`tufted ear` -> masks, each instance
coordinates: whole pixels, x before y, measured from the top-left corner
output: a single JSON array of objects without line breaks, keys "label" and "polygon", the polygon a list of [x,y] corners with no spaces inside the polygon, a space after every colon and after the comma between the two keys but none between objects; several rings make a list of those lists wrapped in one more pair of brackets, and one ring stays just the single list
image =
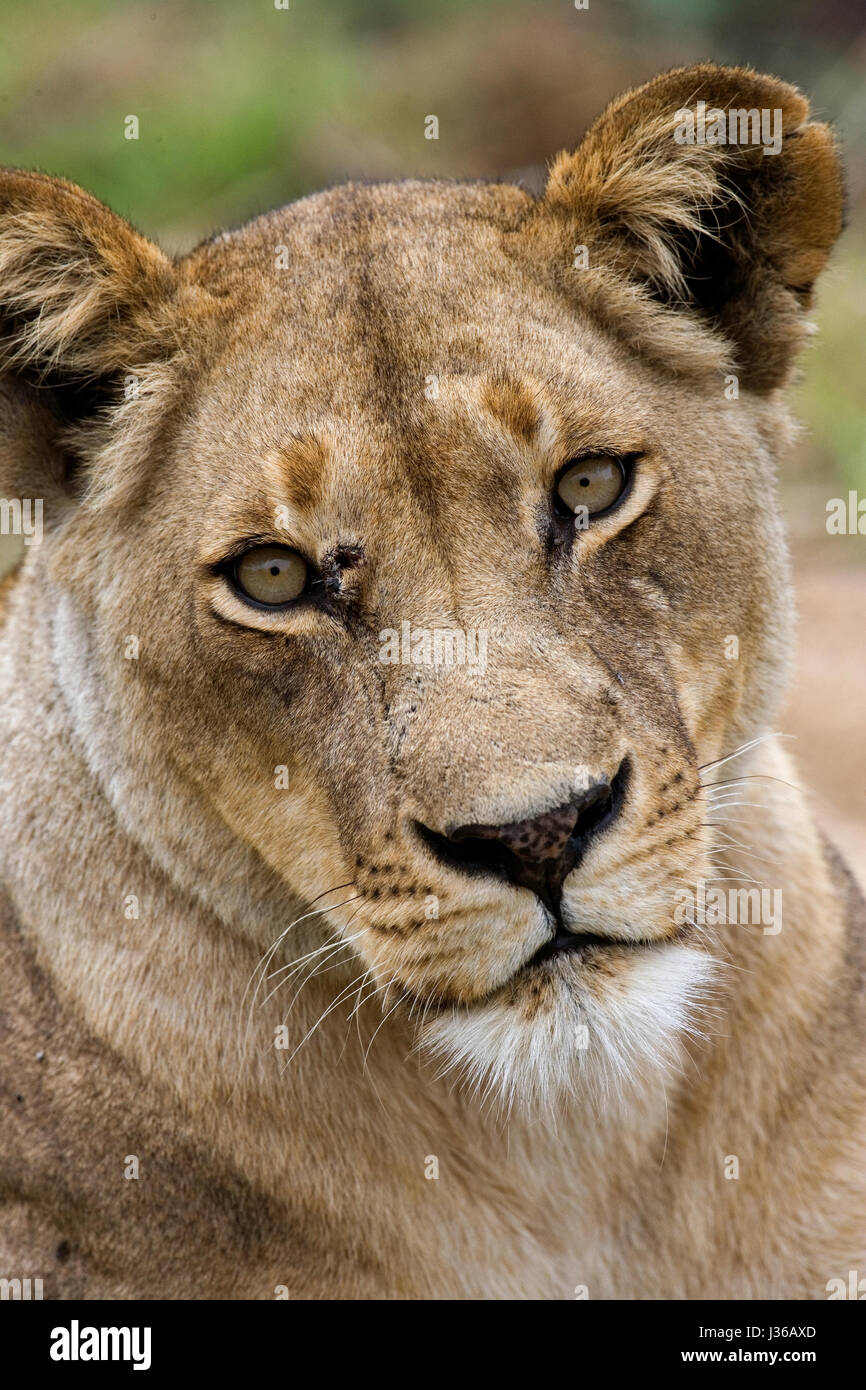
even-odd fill
[{"label": "tufted ear", "polygon": [[14,170],[0,170],[0,371],[13,371],[37,380],[87,380],[120,370],[153,349],[165,329],[158,309],[174,294],[173,263],[153,244],[97,200],[67,181]]},{"label": "tufted ear", "polygon": [[808,328],[805,318],[813,285],[842,226],[843,189],[834,141],[828,126],[808,121],[808,101],[792,86],[746,69],[723,68],[707,64],[668,73],[610,104],[574,153],[562,152],[552,166],[542,208],[572,244],[587,246],[588,266],[601,268],[668,309],[697,315],[727,339],[744,387],[763,392],[781,384]]},{"label": "tufted ear", "polygon": [[[106,407],[123,399],[124,378],[170,354],[173,346],[173,303],[177,290],[175,266],[159,249],[92,196],[66,181],[14,170],[0,170],[0,411],[0,456],[4,481],[21,491],[46,491],[74,466],[77,443],[106,422]],[[39,459],[56,476],[34,476]]]}]

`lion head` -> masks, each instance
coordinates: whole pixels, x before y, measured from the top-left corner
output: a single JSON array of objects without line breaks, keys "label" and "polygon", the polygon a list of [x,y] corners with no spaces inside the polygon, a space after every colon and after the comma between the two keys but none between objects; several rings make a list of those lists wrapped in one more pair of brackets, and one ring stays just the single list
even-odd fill
[{"label": "lion head", "polygon": [[[840,183],[832,139],[793,88],[750,72],[705,66],[668,74],[611,105],[574,152],[556,157],[542,198],[505,184],[416,182],[335,188],[259,218],[174,261],[95,200],[63,181],[7,170],[0,180],[2,367],[38,417],[41,441],[18,456],[17,490],[46,497],[46,542],[27,556],[50,611],[55,651],[89,758],[124,822],[191,892],[207,893],[232,845],[241,845],[313,931],[305,942],[336,943],[428,1051],[505,1098],[542,1097],[671,1061],[712,973],[711,942],[675,912],[678,887],[711,873],[718,832],[707,812],[707,768],[770,727],[784,681],[790,633],[789,575],[772,475],[788,423],[779,396],[804,333],[811,287],[840,228]],[[680,138],[684,116],[700,100],[720,112],[781,112],[778,152],[747,140]]]}]

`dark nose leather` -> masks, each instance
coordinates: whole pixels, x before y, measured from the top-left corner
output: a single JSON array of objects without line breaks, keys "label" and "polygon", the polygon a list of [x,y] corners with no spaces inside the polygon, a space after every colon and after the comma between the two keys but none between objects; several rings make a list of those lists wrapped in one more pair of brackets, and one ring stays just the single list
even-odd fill
[{"label": "dark nose leather", "polygon": [[486,867],[508,881],[532,890],[553,910],[557,912],[564,880],[584,854],[593,836],[618,813],[622,799],[622,779],[619,773],[612,784],[605,780],[599,780],[566,803],[539,815],[502,825],[469,824],[455,828],[446,838],[468,869]]}]

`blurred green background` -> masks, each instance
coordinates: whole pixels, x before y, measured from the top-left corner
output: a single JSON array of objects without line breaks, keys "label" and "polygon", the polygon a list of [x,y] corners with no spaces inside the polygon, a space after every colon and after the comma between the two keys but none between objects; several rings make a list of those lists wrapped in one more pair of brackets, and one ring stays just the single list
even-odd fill
[{"label": "blurred green background", "polygon": [[[866,262],[866,18],[856,0],[833,0],[818,6],[799,0],[642,0],[589,0],[589,9],[576,11],[573,0],[289,0],[289,9],[277,9],[273,0],[51,0],[0,0],[0,162],[66,175],[99,196],[175,253],[215,230],[347,177],[380,179],[398,176],[519,177],[537,187],[546,160],[562,145],[574,144],[610,96],[666,67],[707,58],[757,66],[794,81],[810,94],[816,112],[834,122],[845,146],[850,186],[850,227],[822,289],[818,313],[822,336],[799,394],[806,433],[788,476],[821,489],[866,488],[863,267]],[[439,140],[424,139],[424,116],[439,116]],[[127,115],[139,117],[140,139],[123,138]]]},{"label": "blurred green background", "polygon": [[[0,163],[65,175],[89,189],[174,253],[276,205],[346,178],[383,179],[402,176],[507,177],[541,188],[546,160],[562,146],[574,145],[610,97],[666,68],[700,60],[749,64],[792,81],[809,93],[816,114],[834,123],[842,143],[849,184],[849,226],[821,283],[815,316],[821,332],[806,354],[796,404],[805,429],[783,472],[783,502],[792,531],[802,618],[798,672],[784,727],[800,734],[797,755],[825,804],[823,819],[866,880],[866,740],[863,736],[866,647],[862,642],[866,537],[826,535],[826,501],[854,489],[866,497],[866,298],[866,16],[858,0],[643,0],[593,0],[581,11],[570,0],[290,0],[287,9],[259,0],[0,0]],[[439,117],[439,140],[424,139],[425,116]],[[139,118],[140,139],[124,139],[125,117]],[[0,537],[0,570],[11,557],[10,538]]]}]

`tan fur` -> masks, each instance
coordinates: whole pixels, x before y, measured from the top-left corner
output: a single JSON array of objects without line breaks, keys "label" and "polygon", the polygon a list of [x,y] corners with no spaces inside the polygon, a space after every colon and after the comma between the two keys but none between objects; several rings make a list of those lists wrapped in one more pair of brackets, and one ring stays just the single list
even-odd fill
[{"label": "tan fur", "polygon": [[[43,1277],[52,1297],[372,1297],[590,1298],[825,1297],[827,1281],[865,1267],[863,906],[843,866],[823,846],[789,760],[772,739],[792,635],[790,581],[772,474],[790,425],[780,394],[805,333],[810,289],[840,228],[841,192],[832,139],[792,88],[750,72],[704,66],[669,74],[613,104],[576,150],[555,160],[543,200],[509,186],[418,183],[338,188],[267,215],[174,261],[72,185],[15,171],[0,175],[0,444],[6,496],[45,497],[47,533],[8,592],[0,671],[3,698],[0,1277]],[[628,759],[632,771],[622,812],[567,880],[563,908],[572,927],[618,941],[523,970],[551,928],[530,892],[444,866],[414,830],[519,821],[557,806]],[[317,567],[323,602],[276,614],[247,607],[216,567],[248,540],[292,545]],[[552,518],[553,481],[567,458],[596,450],[641,456],[623,505],[572,538]],[[676,890],[716,874],[748,888],[750,873],[783,893],[783,930],[677,926]],[[673,113],[695,100],[784,111],[783,152],[674,144]],[[382,664],[380,633],[412,626],[485,631],[487,667]]]}]

